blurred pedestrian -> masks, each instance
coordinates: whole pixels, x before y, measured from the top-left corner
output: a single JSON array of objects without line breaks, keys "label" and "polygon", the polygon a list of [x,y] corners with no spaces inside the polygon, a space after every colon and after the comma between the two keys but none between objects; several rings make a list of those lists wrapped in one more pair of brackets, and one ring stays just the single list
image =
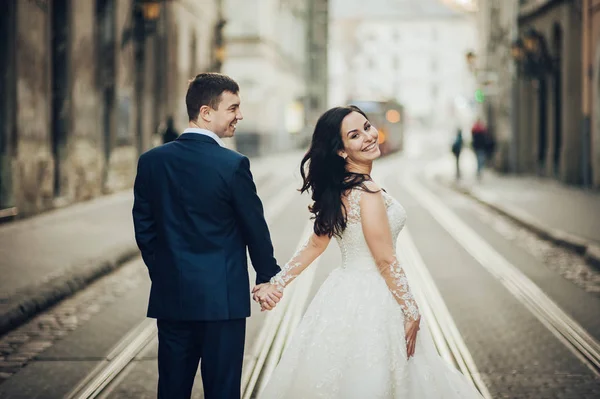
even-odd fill
[{"label": "blurred pedestrian", "polygon": [[479,117],[474,124],[471,130],[472,138],[472,144],[477,160],[477,178],[481,179],[483,169],[485,165],[489,149],[489,141],[487,128]]},{"label": "blurred pedestrian", "polygon": [[169,116],[167,120],[167,126],[162,136],[163,139],[163,143],[167,143],[176,140],[179,135],[174,126],[174,122],[173,117]]},{"label": "blurred pedestrian", "polygon": [[459,180],[461,176],[460,171],[460,167],[459,160],[463,145],[463,142],[462,131],[459,127],[457,130],[456,136],[451,149],[453,154],[454,154],[456,161],[456,179]]}]

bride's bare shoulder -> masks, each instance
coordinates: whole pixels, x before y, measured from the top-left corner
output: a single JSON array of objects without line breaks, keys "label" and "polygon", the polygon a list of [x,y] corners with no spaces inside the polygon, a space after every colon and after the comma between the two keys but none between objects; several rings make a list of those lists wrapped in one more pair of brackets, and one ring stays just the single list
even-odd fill
[{"label": "bride's bare shoulder", "polygon": [[362,190],[365,191],[369,191],[375,193],[382,191],[381,187],[378,184],[371,180],[370,180],[363,182],[364,187],[368,190]]}]

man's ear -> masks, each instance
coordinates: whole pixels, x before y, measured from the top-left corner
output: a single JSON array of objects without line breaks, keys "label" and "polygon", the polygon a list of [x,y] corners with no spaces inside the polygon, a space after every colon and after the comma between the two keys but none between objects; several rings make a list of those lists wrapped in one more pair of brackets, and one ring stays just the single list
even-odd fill
[{"label": "man's ear", "polygon": [[200,108],[199,113],[199,117],[203,119],[206,122],[211,122],[212,120],[212,112],[211,114],[212,109],[210,106],[206,105],[202,105]]}]

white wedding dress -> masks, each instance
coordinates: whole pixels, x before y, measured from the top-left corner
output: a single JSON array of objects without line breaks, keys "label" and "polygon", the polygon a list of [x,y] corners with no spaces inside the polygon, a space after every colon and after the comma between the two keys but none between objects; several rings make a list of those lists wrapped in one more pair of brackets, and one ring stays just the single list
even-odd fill
[{"label": "white wedding dress", "polygon": [[[399,278],[389,282],[377,267],[364,237],[360,217],[360,189],[354,189],[348,197],[348,222],[342,237],[337,239],[342,252],[342,265],[333,271],[322,285],[305,314],[267,385],[259,397],[263,399],[310,399],[314,398],[341,399],[374,399],[409,398],[413,399],[468,398],[483,398],[462,374],[444,361],[438,354],[423,318],[421,322],[414,356],[407,360],[404,330],[404,312],[410,313],[412,299],[403,270],[396,264]],[[406,213],[402,206],[387,193],[383,192],[394,244],[406,221]],[[294,271],[287,264],[282,271],[283,276]],[[398,283],[395,290],[393,282]]]}]

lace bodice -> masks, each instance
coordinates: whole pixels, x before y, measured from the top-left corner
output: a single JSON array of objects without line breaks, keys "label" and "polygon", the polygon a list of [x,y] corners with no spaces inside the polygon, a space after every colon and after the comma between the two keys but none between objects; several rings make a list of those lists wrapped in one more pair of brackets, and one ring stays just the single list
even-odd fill
[{"label": "lace bodice", "polygon": [[[373,257],[365,239],[361,223],[359,200],[363,190],[354,188],[348,196],[347,226],[341,237],[336,237],[337,241],[342,253],[342,267],[345,268],[349,267],[354,269],[373,270],[377,270],[377,266],[374,261]],[[390,195],[384,191],[382,193],[387,210],[395,252],[397,238],[405,224],[406,220],[406,213],[403,207]]]},{"label": "lace bodice", "polygon": [[[386,214],[391,231],[391,239],[393,248],[379,247],[377,261],[373,255],[369,245],[373,246],[373,242],[367,243],[363,229],[361,206],[361,197],[365,191],[360,188],[354,188],[348,196],[347,215],[347,225],[341,236],[336,238],[341,249],[343,258],[342,269],[380,273],[389,290],[402,309],[404,316],[416,321],[420,316],[418,308],[410,290],[407,278],[402,267],[396,257],[396,240],[406,221],[406,213],[401,205],[385,192],[381,191],[385,206]],[[321,239],[313,234],[309,239],[284,266],[280,272],[271,279],[270,283],[274,285],[281,291],[320,255],[326,246],[322,248],[317,241]],[[365,220],[370,227],[376,219]],[[380,243],[377,238],[374,243]]]}]

